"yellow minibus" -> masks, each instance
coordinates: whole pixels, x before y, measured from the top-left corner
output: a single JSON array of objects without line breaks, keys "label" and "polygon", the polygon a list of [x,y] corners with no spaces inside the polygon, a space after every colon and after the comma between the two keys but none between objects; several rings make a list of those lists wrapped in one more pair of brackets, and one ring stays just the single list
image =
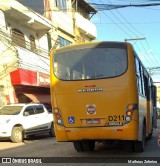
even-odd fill
[{"label": "yellow minibus", "polygon": [[116,141],[124,141],[127,149],[130,151],[144,152],[145,138],[151,138],[153,130],[156,126],[156,115],[155,111],[156,105],[156,88],[154,85],[151,77],[134,50],[133,46],[129,43],[125,42],[89,42],[91,43],[77,44],[50,51],[50,71],[51,85],[50,83],[52,105],[54,117],[54,124],[56,136],[56,140],[59,142],[72,142],[76,151],[92,151],[95,147],[95,142]]}]

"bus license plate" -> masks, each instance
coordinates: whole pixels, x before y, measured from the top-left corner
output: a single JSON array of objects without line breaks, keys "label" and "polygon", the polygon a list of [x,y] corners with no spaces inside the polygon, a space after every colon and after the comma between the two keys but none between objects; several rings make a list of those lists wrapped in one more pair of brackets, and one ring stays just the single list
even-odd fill
[{"label": "bus license plate", "polygon": [[100,124],[100,119],[87,119],[86,122],[86,124]]}]

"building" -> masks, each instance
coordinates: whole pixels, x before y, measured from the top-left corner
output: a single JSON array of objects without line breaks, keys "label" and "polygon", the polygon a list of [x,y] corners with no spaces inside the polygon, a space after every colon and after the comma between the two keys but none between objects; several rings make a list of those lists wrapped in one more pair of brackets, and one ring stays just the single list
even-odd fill
[{"label": "building", "polygon": [[52,22],[38,14],[31,11],[26,7],[21,4],[17,1],[11,0],[13,1],[7,0],[5,1],[0,1],[0,50],[0,106],[8,103],[29,102],[33,101],[36,102],[41,102],[43,97],[43,103],[50,103],[49,76],[49,57],[48,38],[47,33],[51,30],[52,32]]},{"label": "building", "polygon": [[54,40],[60,39],[59,40],[59,47],[67,45],[81,42],[85,42],[94,40],[97,36],[96,26],[90,21],[90,19],[93,15],[97,13],[97,10],[84,0],[39,0],[38,2],[33,1],[19,0],[20,2],[38,12],[42,15],[43,15],[50,20],[51,20],[52,24],[56,29],[56,34],[51,32],[50,37],[50,46],[54,45]]},{"label": "building", "polygon": [[50,82],[49,71],[49,52],[52,47],[56,48],[74,43],[90,41],[96,38],[96,26],[90,22],[89,18],[97,11],[84,0],[40,0],[31,2],[24,0],[0,0],[0,64],[0,106],[8,103],[31,102],[50,104],[50,91],[49,86]]}]

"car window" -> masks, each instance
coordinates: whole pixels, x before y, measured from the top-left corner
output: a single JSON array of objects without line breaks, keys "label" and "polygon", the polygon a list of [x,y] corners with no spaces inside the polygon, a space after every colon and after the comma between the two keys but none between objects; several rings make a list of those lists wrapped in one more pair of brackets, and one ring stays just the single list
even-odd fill
[{"label": "car window", "polygon": [[34,106],[36,114],[39,114],[44,112],[44,109],[42,105],[38,105],[40,106]]},{"label": "car window", "polygon": [[34,110],[32,106],[28,106],[25,110],[24,112],[26,112],[30,115],[34,115],[35,114]]},{"label": "car window", "polygon": [[21,111],[23,107],[24,106],[13,106],[15,105],[11,106],[6,105],[6,106],[1,107],[0,110],[0,115],[18,115]]}]

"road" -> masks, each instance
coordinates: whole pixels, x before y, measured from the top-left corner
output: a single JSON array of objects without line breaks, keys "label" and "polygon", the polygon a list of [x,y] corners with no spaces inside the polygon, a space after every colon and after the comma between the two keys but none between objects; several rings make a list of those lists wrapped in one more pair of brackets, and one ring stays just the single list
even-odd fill
[{"label": "road", "polygon": [[1,140],[0,145],[0,156],[3,157],[55,157],[93,157],[91,158],[100,157],[111,157],[109,158],[116,157],[146,157],[159,157],[160,159],[160,146],[158,146],[158,137],[160,134],[160,120],[158,120],[158,128],[154,130],[152,139],[146,141],[145,150],[143,153],[131,152],[130,153],[125,150],[123,145],[119,145],[115,144],[110,146],[99,143],[96,143],[95,150],[92,152],[78,152],[73,148],[73,144],[70,142],[63,142],[61,143],[56,141],[55,137],[53,138],[49,137],[48,135],[35,137],[35,138],[26,139],[23,143],[13,143],[8,140]]}]

